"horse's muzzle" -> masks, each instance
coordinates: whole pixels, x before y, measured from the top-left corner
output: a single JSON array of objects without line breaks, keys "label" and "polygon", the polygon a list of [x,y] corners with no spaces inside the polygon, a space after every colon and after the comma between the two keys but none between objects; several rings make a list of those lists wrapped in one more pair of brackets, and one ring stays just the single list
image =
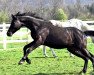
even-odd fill
[{"label": "horse's muzzle", "polygon": [[7,36],[12,36],[12,32],[7,32]]}]

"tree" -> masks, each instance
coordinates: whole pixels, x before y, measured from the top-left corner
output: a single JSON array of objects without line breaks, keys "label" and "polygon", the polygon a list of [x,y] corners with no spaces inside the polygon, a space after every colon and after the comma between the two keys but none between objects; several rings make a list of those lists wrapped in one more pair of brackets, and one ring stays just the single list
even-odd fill
[{"label": "tree", "polygon": [[[61,8],[61,5],[63,5],[63,0],[51,0],[51,4],[52,2],[51,7],[52,5],[50,13],[51,17],[51,19],[56,19],[57,10],[60,8]],[[62,8],[63,8],[64,7],[62,7]]]},{"label": "tree", "polygon": [[94,3],[92,3],[91,6],[87,6],[87,8],[92,15],[94,15]]},{"label": "tree", "polygon": [[2,11],[1,13],[0,11],[0,23],[4,22],[8,22],[9,21],[9,17],[8,17],[7,13]]},{"label": "tree", "polygon": [[67,16],[63,10],[64,9],[58,9],[56,13],[55,18],[57,20],[67,20]]}]

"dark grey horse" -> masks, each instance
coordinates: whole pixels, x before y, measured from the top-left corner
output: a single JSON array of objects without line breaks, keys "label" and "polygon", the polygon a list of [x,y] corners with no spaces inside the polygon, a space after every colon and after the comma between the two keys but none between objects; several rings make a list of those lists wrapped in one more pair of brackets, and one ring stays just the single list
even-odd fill
[{"label": "dark grey horse", "polygon": [[94,32],[92,31],[85,31],[83,32],[78,29],[73,27],[69,27],[63,28],[64,27],[54,26],[50,21],[39,19],[34,17],[28,16],[18,16],[12,15],[12,19],[11,24],[7,32],[7,35],[10,36],[11,36],[22,27],[26,27],[26,28],[30,29],[32,35],[31,35],[33,39],[33,41],[32,42],[28,44],[23,48],[24,54],[22,58],[19,62],[19,64],[21,64],[26,61],[26,62],[30,64],[31,62],[29,58],[28,59],[28,54],[34,50],[41,45],[44,45],[49,47],[58,49],[67,48],[68,51],[77,56],[81,58],[85,61],[84,64],[84,66],[81,72],[86,73],[87,69],[88,62],[89,58],[92,63],[93,67],[94,70],[94,56],[87,50],[86,45],[87,47],[86,35],[93,36],[94,36]]}]

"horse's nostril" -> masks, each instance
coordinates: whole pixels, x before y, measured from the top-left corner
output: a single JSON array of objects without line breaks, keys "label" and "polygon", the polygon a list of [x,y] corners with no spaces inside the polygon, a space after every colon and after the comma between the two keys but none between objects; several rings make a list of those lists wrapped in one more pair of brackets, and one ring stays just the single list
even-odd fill
[{"label": "horse's nostril", "polygon": [[11,32],[7,32],[7,36],[12,36],[12,33]]}]

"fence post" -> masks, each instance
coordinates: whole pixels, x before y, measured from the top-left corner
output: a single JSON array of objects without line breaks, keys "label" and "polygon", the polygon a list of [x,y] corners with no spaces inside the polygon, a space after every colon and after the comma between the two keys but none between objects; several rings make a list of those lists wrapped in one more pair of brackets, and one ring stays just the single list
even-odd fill
[{"label": "fence post", "polygon": [[5,51],[7,42],[6,37],[6,25],[7,24],[3,23],[3,48]]}]

